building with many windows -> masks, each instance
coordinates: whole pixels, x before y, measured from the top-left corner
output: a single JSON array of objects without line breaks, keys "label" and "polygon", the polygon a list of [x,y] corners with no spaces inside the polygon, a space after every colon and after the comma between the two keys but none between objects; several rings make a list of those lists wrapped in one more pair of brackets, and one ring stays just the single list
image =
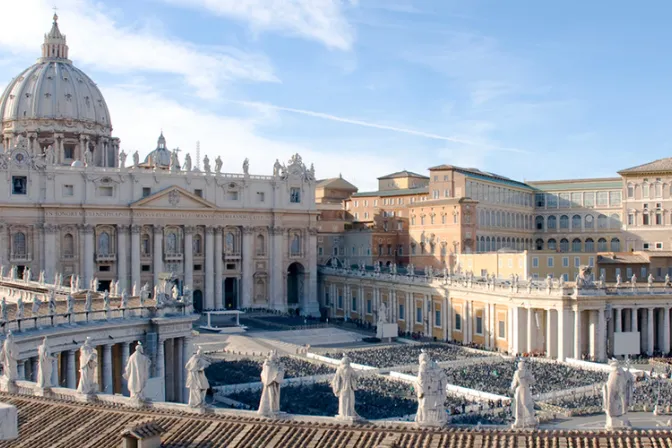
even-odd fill
[{"label": "building with many windows", "polygon": [[162,133],[155,148],[142,163],[136,151],[127,167],[127,155],[119,149],[119,140],[111,136],[112,127],[109,111],[96,85],[68,59],[68,47],[55,15],[51,31],[46,35],[39,61],[13,79],[0,98],[1,133],[0,172],[6,181],[0,185],[0,265],[45,272],[50,282],[58,271],[67,279],[78,275],[86,286],[95,277],[101,290],[110,289],[111,282],[118,280],[120,289],[139,291],[143,285],[156,286],[164,275],[192,288],[196,309],[224,309],[251,307],[280,309],[297,308],[316,313],[317,219],[314,169],[306,167],[298,153],[286,164],[275,163],[272,175],[250,175],[247,159],[240,174],[223,173],[219,156],[212,164],[205,156],[202,169],[194,166],[188,153],[181,162],[175,150],[170,151]]}]

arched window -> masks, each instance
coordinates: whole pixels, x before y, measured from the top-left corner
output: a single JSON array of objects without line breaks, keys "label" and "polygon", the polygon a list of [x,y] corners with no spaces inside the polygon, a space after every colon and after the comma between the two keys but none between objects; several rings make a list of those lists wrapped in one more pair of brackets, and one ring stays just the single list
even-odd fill
[{"label": "arched window", "polygon": [[598,241],[597,248],[599,253],[600,252],[607,251],[607,240],[604,238],[599,238]]},{"label": "arched window", "polygon": [[646,182],[645,181],[642,185],[642,199],[648,199],[650,196],[650,191],[649,184]]},{"label": "arched window", "polygon": [[74,256],[74,239],[72,234],[68,233],[64,235],[63,240],[63,255],[70,257]]},{"label": "arched window", "polygon": [[16,232],[13,237],[13,254],[18,255],[24,256],[27,254],[26,239],[25,234],[21,232]]},{"label": "arched window", "polygon": [[535,249],[538,250],[543,250],[544,246],[544,243],[543,239],[537,239],[535,242]]},{"label": "arched window", "polygon": [[560,229],[569,229],[569,217],[566,215],[562,215],[560,218]]},{"label": "arched window", "polygon": [[572,220],[572,224],[571,226],[573,230],[580,230],[581,228],[582,219],[580,215],[573,215]]},{"label": "arched window", "polygon": [[290,255],[297,256],[301,255],[301,243],[300,234],[296,233],[292,235],[292,236],[290,248]]},{"label": "arched window", "polygon": [[617,238],[612,238],[611,241],[611,251],[614,252],[620,252],[620,240]]},{"label": "arched window", "polygon": [[501,227],[502,223],[501,218],[501,214],[498,210],[496,213],[496,225],[497,227]]},{"label": "arched window", "polygon": [[585,251],[588,252],[594,252],[595,249],[594,244],[594,240],[591,238],[587,238],[585,242]]},{"label": "arched window", "polygon": [[485,248],[486,252],[492,251],[491,250],[491,241],[489,235],[485,240]]},{"label": "arched window", "polygon": [[608,228],[608,220],[606,215],[601,214],[599,215],[598,216],[598,228],[599,228],[603,229]]},{"label": "arched window", "polygon": [[543,216],[537,216],[535,219],[535,229],[538,230],[544,230],[544,220]]},{"label": "arched window", "polygon": [[142,239],[142,251],[143,255],[148,256],[151,254],[151,249],[150,238],[148,234],[143,234]]},{"label": "arched window", "polygon": [[495,250],[498,250],[502,248],[502,241],[500,237],[497,237],[496,241],[496,245]]},{"label": "arched window", "polygon": [[569,242],[566,238],[562,238],[560,241],[560,251],[563,252],[568,252],[569,250]]},{"label": "arched window", "polygon": [[101,255],[109,255],[110,253],[110,238],[108,233],[107,232],[103,232],[99,235],[98,244],[98,253]]},{"label": "arched window", "polygon": [[556,217],[552,215],[553,216],[549,216],[547,220],[547,227],[549,230],[558,228],[557,227],[557,219]]},{"label": "arched window", "polygon": [[166,253],[169,254],[175,254],[179,253],[178,248],[178,237],[176,232],[172,231],[167,234],[166,239]]},{"label": "arched window", "polygon": [[630,183],[628,183],[627,188],[627,197],[630,198],[634,198],[634,185]]},{"label": "arched window", "polygon": [[197,234],[193,236],[192,243],[192,249],[195,255],[196,254],[202,254],[202,239],[200,234]]},{"label": "arched window", "polygon": [[612,214],[610,218],[610,227],[614,229],[618,229],[621,228],[621,224],[620,215],[618,214]]},{"label": "arched window", "polygon": [[582,244],[581,240],[579,238],[575,238],[572,242],[572,252],[581,252],[581,248]]},{"label": "arched window", "polygon": [[591,215],[587,215],[584,220],[586,230],[587,229],[592,229],[594,226],[594,217]]},{"label": "arched window", "polygon": [[557,243],[555,239],[551,238],[552,239],[549,239],[547,244],[548,246],[548,250],[556,250],[557,248]]},{"label": "arched window", "polygon": [[259,257],[260,256],[265,254],[265,240],[264,235],[259,234],[256,238],[256,253]]}]

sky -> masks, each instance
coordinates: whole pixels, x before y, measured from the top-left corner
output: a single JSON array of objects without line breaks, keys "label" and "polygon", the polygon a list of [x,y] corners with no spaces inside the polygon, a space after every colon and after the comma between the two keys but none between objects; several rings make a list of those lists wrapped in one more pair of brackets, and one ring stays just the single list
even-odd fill
[{"label": "sky", "polygon": [[109,106],[114,132],[127,154],[151,152],[162,129],[169,146],[195,155],[196,141],[211,160],[220,154],[226,172],[241,172],[243,159],[249,157],[252,174],[271,174],[275,158],[285,161],[298,152],[307,165],[314,163],[318,179],[341,175],[364,191],[377,189],[377,177],[405,169],[426,174],[429,167],[441,164],[474,167],[520,180],[562,179],[615,176],[618,170],[671,155],[669,140],[672,66],[669,55],[671,2],[656,0],[637,3],[621,0],[564,0],[560,2],[509,0],[24,0],[1,3],[0,14],[6,18],[0,26],[0,85],[5,85],[36,60],[56,6],[61,30],[67,36],[71,60],[98,84]]}]

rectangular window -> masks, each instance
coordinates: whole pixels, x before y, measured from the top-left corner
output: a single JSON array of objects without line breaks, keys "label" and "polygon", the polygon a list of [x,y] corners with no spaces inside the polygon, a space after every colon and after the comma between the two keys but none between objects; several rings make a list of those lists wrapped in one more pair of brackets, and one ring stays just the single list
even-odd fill
[{"label": "rectangular window", "polygon": [[559,196],[559,207],[562,208],[568,208],[570,205],[570,197],[569,193],[560,193]]},{"label": "rectangular window", "polygon": [[265,201],[265,192],[257,192],[257,202],[260,203],[264,203]]},{"label": "rectangular window", "polygon": [[597,205],[600,206],[607,206],[608,204],[608,192],[598,192],[597,195]]},{"label": "rectangular window", "polygon": [[655,224],[658,225],[662,225],[662,214],[660,213],[656,213],[655,218]]},{"label": "rectangular window", "polygon": [[643,219],[643,225],[648,225],[650,224],[649,215],[648,213],[643,213],[642,217]]},{"label": "rectangular window", "polygon": [[27,195],[27,176],[12,176],[12,194],[17,195]]},{"label": "rectangular window", "polygon": [[565,267],[569,267],[569,258],[567,257],[563,257],[562,260],[562,266]]},{"label": "rectangular window", "polygon": [[70,160],[74,159],[74,147],[72,146],[65,146],[64,149],[64,159]]},{"label": "rectangular window", "polygon": [[352,299],[352,311],[357,311],[357,298],[353,296]]},{"label": "rectangular window", "polygon": [[505,321],[501,320],[499,320],[498,323],[498,338],[501,339],[505,339],[506,337],[506,325]]},{"label": "rectangular window", "polygon": [[98,187],[98,195],[102,197],[112,197],[113,195],[113,187],[109,186],[102,186]]},{"label": "rectangular window", "polygon": [[201,198],[203,197],[203,190],[201,189],[195,189],[194,192],[195,195]]},{"label": "rectangular window", "polygon": [[455,330],[458,331],[462,331],[462,317],[460,313],[455,313]]},{"label": "rectangular window", "polygon": [[635,224],[635,215],[633,214],[629,214],[628,217],[628,225],[632,225],[631,226]]},{"label": "rectangular window", "polygon": [[664,249],[663,248],[663,243],[661,242],[656,242],[655,245],[655,249],[660,250]]},{"label": "rectangular window", "polygon": [[594,257],[589,257],[589,266],[593,267],[594,265]]},{"label": "rectangular window", "polygon": [[150,272],[150,265],[141,265],[141,271],[144,272]]},{"label": "rectangular window", "polygon": [[444,197],[446,198],[450,197],[450,190],[446,189],[445,191],[444,189]]},{"label": "rectangular window", "polygon": [[587,207],[594,207],[595,203],[595,193],[593,192],[586,192],[588,193],[584,193],[584,206]]},{"label": "rectangular window", "polygon": [[291,187],[290,190],[290,203],[300,203],[301,201],[301,189],[297,187]]},{"label": "rectangular window", "polygon": [[399,310],[398,317],[399,315],[399,320],[405,320],[404,311],[404,306],[403,304],[399,304]]},{"label": "rectangular window", "polygon": [[539,258],[537,257],[533,257],[532,262],[532,267],[537,268],[539,267]]},{"label": "rectangular window", "polygon": [[547,260],[547,267],[553,267],[554,262],[554,258],[552,257],[548,257]]},{"label": "rectangular window", "polygon": [[574,257],[574,266],[576,267],[580,267],[580,257]]},{"label": "rectangular window", "polygon": [[367,302],[367,314],[372,314],[372,303],[371,299],[368,299]]},{"label": "rectangular window", "polygon": [[321,256],[323,255],[323,247],[319,246],[321,247],[318,247],[318,255]]},{"label": "rectangular window", "polygon": [[237,201],[238,199],[238,191],[228,191],[226,197],[228,201]]},{"label": "rectangular window", "polygon": [[416,323],[422,323],[422,307],[416,307]]},{"label": "rectangular window", "polygon": [[63,185],[63,196],[73,196],[74,194],[74,186],[72,185]]},{"label": "rectangular window", "polygon": [[400,256],[404,255],[403,254],[403,244],[402,246],[401,244],[397,246],[397,254]]},{"label": "rectangular window", "polygon": [[439,199],[439,190],[433,190],[433,199]]},{"label": "rectangular window", "polygon": [[610,206],[614,207],[614,206],[618,207],[621,206],[622,195],[621,191],[611,191],[613,192],[609,192],[609,198]]},{"label": "rectangular window", "polygon": [[476,318],[476,327],[475,331],[477,335],[483,335],[483,319],[482,317],[477,315]]},{"label": "rectangular window", "polygon": [[546,197],[547,208],[557,208],[558,202],[558,197],[554,194],[547,194]]},{"label": "rectangular window", "polygon": [[535,206],[538,208],[544,208],[545,206],[545,195],[542,193],[536,193],[535,196]]},{"label": "rectangular window", "polygon": [[572,202],[571,206],[574,207],[580,207],[582,204],[582,193],[578,192],[576,192],[571,194],[571,202]]},{"label": "rectangular window", "polygon": [[193,270],[196,271],[201,271],[202,269],[202,265],[200,264],[194,264],[193,266]]},{"label": "rectangular window", "polygon": [[[376,199],[377,200],[373,200],[373,206],[376,207],[378,206],[378,200]],[[383,202],[384,205],[386,205],[386,199],[384,199]]]},{"label": "rectangular window", "polygon": [[645,267],[641,267],[640,270],[640,277],[641,279],[645,279],[647,275],[647,268]]},{"label": "rectangular window", "polygon": [[626,269],[626,277],[629,279],[631,279],[632,275],[632,268],[628,267]]},{"label": "rectangular window", "polygon": [[142,196],[143,198],[147,197],[151,195],[151,188],[149,187],[143,187],[142,190]]},{"label": "rectangular window", "polygon": [[441,311],[439,310],[435,310],[434,325],[434,327],[440,327],[442,326],[441,317]]},{"label": "rectangular window", "polygon": [[340,293],[338,296],[338,301],[337,306],[338,304],[338,309],[343,309],[343,297]]}]

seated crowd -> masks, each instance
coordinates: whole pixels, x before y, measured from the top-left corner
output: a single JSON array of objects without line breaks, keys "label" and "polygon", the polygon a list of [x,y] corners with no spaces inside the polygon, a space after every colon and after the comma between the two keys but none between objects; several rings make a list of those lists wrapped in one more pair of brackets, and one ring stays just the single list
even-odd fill
[{"label": "seated crowd", "polygon": [[[263,359],[238,359],[236,360],[224,360],[211,364],[205,371],[207,377],[210,382],[211,386],[218,386],[256,382],[260,381],[260,377],[263,363]],[[335,368],[325,364],[319,364],[301,360],[290,356],[283,356],[280,359],[285,369],[285,378],[295,378],[334,373]]]},{"label": "seated crowd", "polygon": [[[433,360],[437,362],[450,361],[461,359],[486,356],[482,354],[468,351],[457,346],[445,344],[426,344],[422,345],[407,345],[363,350],[345,351],[352,362],[379,368],[383,368],[413,364],[417,364],[421,350],[425,350]],[[343,356],[343,352],[329,352],[324,355],[338,360]]]}]

